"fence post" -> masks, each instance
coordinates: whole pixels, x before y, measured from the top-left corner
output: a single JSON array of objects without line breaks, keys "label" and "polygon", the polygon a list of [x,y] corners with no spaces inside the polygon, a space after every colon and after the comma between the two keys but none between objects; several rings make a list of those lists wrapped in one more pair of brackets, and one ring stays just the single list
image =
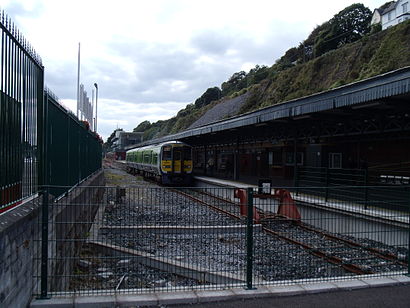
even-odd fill
[{"label": "fence post", "polygon": [[44,187],[43,195],[42,200],[42,209],[41,232],[41,288],[40,299],[48,299],[48,269],[48,218],[49,214],[48,205],[49,196],[48,191],[48,187]]},{"label": "fence post", "polygon": [[365,187],[364,190],[365,188],[364,194],[365,210],[369,209],[368,208],[368,172],[366,168],[364,171],[364,183]]},{"label": "fence post", "polygon": [[296,190],[296,195],[298,196],[299,189],[298,191],[299,182],[298,184],[299,177],[298,175],[300,171],[300,168],[297,167],[297,163],[295,166],[294,179],[294,186]]},{"label": "fence post", "polygon": [[325,200],[327,203],[329,196],[329,186],[330,178],[329,180],[330,174],[329,167],[327,167],[326,170],[326,181],[325,185],[326,184],[325,196]]},{"label": "fence post", "polygon": [[410,278],[410,202],[408,205],[408,254],[407,252],[408,258],[408,267],[407,276],[409,276]]},{"label": "fence post", "polygon": [[248,188],[247,191],[248,200],[247,211],[246,245],[247,247],[247,256],[246,260],[247,264],[246,275],[246,285],[248,290],[253,289],[253,247],[253,188]]},{"label": "fence post", "polygon": [[44,80],[42,75],[42,84],[41,93],[42,101],[39,108],[39,127],[38,132],[39,136],[40,156],[40,172],[39,183],[43,190],[41,213],[41,263],[40,292],[40,299],[48,299],[48,240],[49,232],[48,227],[49,221],[49,170],[48,166],[49,124],[48,94],[44,92]]}]

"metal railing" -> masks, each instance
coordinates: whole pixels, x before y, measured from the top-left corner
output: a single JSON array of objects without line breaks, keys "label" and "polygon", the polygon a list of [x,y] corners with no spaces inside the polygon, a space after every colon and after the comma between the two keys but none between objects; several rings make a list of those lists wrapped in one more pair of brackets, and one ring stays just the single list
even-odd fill
[{"label": "metal railing", "polygon": [[0,33],[1,39],[0,60],[1,64],[0,77],[0,92],[1,96],[0,111],[0,211],[33,194],[37,189],[38,160],[40,139],[37,119],[40,118],[43,100],[43,78],[44,70],[40,58],[7,16],[1,10],[0,15]]},{"label": "metal railing", "polygon": [[79,121],[73,114],[65,109],[56,101],[55,96],[49,90],[45,91],[44,100],[46,104],[47,123],[46,128],[46,158],[49,163],[45,172],[45,183],[52,186],[48,192],[55,196],[59,196],[68,190],[60,187],[71,187],[79,183],[97,170],[101,169],[102,159],[102,142],[97,135],[86,128],[84,123]]},{"label": "metal railing", "polygon": [[[400,206],[396,208],[395,203],[407,202],[409,199],[410,172],[404,170],[400,171],[379,169],[336,169],[309,167],[298,167],[295,182],[295,186],[299,187],[298,192],[304,192],[323,197],[327,200],[331,199],[335,197],[342,198],[347,201],[353,201],[365,204],[371,201],[378,200],[378,206],[393,210],[400,210]],[[312,191],[309,187],[315,187]]]},{"label": "metal railing", "polygon": [[[35,279],[40,280],[38,293],[43,296],[71,294],[85,295],[98,294],[133,293],[201,289],[219,289],[229,287],[243,287],[248,289],[269,284],[283,285],[302,282],[347,279],[365,275],[379,276],[409,273],[409,233],[410,193],[406,202],[394,202],[395,210],[380,208],[378,199],[369,199],[365,207],[361,199],[345,198],[345,192],[354,193],[354,187],[344,187],[339,195],[333,194],[331,199],[310,192],[321,191],[325,187],[311,188],[308,192],[293,194],[293,201],[276,195],[262,195],[252,188],[244,189],[241,195],[233,189],[197,188],[169,189],[147,185],[135,187],[84,187],[74,190],[57,202],[48,203],[48,219],[39,222],[39,228],[46,223],[49,231],[45,246],[47,271],[36,273]],[[40,269],[41,258],[36,256],[35,262]]]},{"label": "metal railing", "polygon": [[[48,185],[74,186],[101,167],[102,154],[102,142],[96,134],[89,131],[86,126],[57,102],[56,97],[48,90],[44,91],[44,69],[40,58],[11,21],[2,11],[0,15],[0,33],[1,39],[0,60],[1,64],[0,77],[0,93],[1,97],[0,110],[0,213],[18,204],[26,198],[39,192],[39,186]],[[66,192],[60,189],[54,188],[49,191],[52,195],[58,195]]]}]

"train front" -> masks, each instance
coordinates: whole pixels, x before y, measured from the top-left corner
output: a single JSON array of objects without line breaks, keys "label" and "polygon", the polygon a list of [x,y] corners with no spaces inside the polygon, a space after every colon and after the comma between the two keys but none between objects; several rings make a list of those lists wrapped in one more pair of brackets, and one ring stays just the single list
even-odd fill
[{"label": "train front", "polygon": [[161,165],[162,183],[172,185],[182,185],[187,186],[192,184],[192,171],[193,167],[192,158],[192,147],[184,143],[180,142],[175,142],[171,143],[168,143],[162,146],[161,153]]}]

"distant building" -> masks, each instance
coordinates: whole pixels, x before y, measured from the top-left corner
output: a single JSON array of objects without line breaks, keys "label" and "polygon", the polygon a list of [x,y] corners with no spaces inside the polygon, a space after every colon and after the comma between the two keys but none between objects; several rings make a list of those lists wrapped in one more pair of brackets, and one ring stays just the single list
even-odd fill
[{"label": "distant building", "polygon": [[379,8],[378,8],[374,10],[371,22],[371,25],[373,25],[381,23],[381,16],[382,10]]},{"label": "distant building", "polygon": [[410,3],[409,5],[410,0],[399,0],[385,3],[384,5],[379,8],[374,10],[371,23],[373,25],[379,23],[381,24],[383,30],[407,20],[410,19]]},{"label": "distant building", "polygon": [[115,133],[115,137],[113,139],[113,150],[116,154],[116,158],[121,159],[125,158],[125,148],[134,145],[141,143],[143,140],[143,132],[126,132],[121,130],[117,130]]}]

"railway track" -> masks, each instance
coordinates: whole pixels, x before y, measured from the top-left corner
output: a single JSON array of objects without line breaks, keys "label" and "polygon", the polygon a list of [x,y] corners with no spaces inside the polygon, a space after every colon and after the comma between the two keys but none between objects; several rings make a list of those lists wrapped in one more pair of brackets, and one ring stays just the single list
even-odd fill
[{"label": "railway track", "polygon": [[[322,259],[332,264],[339,266],[348,272],[361,275],[382,272],[384,268],[388,271],[398,271],[407,269],[407,263],[399,259],[399,257],[391,252],[368,246],[350,238],[324,231],[302,222],[293,221],[282,217],[258,211],[261,217],[262,230],[266,233],[280,240],[302,248],[311,255]],[[221,213],[239,220],[245,220],[245,218],[240,216],[239,204],[227,199],[217,196],[205,191],[198,191],[186,189],[170,189],[170,190]]]}]

